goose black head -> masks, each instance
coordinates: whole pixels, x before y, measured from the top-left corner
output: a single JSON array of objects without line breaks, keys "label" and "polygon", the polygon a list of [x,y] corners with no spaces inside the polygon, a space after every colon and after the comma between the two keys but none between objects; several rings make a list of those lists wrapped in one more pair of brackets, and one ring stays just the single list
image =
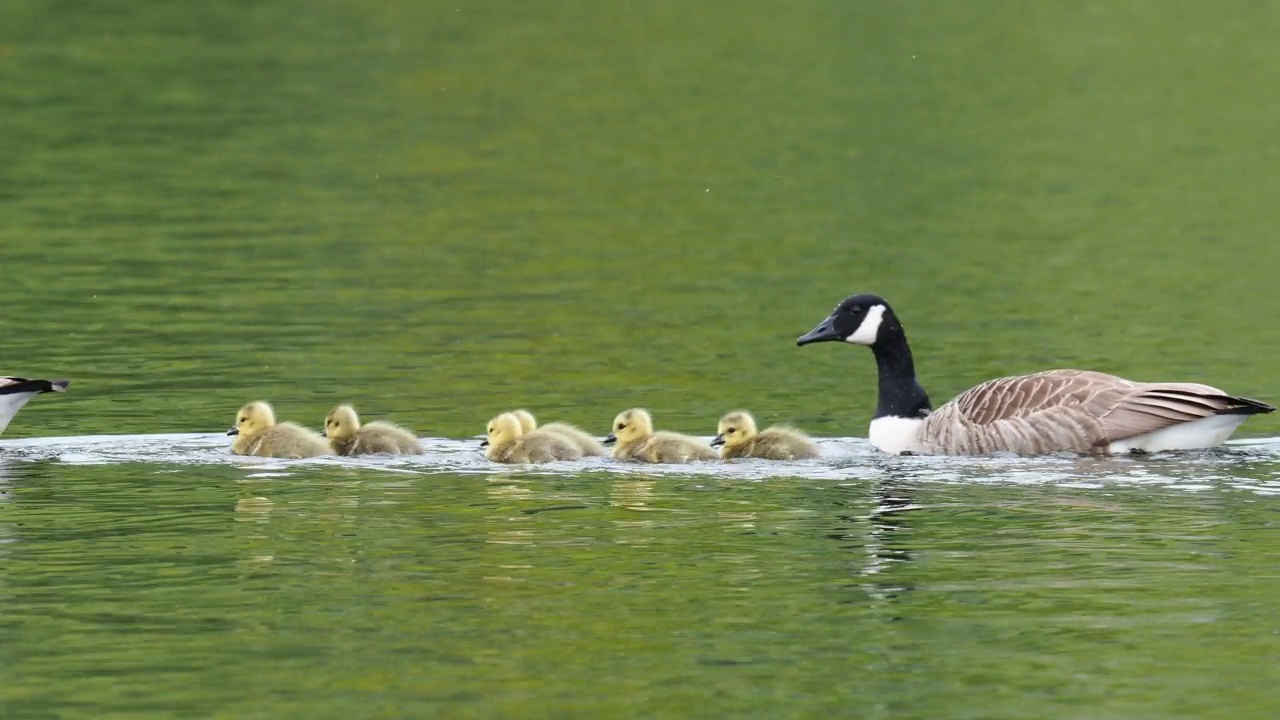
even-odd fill
[{"label": "goose black head", "polygon": [[869,346],[874,346],[881,337],[883,328],[894,324],[885,320],[893,318],[892,310],[883,298],[870,294],[861,294],[848,297],[839,304],[826,319],[811,331],[797,339],[797,346],[826,341],[840,341]]}]

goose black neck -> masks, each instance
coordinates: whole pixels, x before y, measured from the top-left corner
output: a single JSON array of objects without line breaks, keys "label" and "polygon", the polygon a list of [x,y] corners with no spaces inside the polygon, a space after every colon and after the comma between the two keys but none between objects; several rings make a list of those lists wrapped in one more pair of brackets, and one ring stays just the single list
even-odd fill
[{"label": "goose black neck", "polygon": [[878,370],[878,403],[874,418],[897,417],[912,418],[926,416],[932,408],[927,393],[917,381],[912,354],[903,328],[898,320],[890,314],[886,314],[876,342],[872,347]]}]

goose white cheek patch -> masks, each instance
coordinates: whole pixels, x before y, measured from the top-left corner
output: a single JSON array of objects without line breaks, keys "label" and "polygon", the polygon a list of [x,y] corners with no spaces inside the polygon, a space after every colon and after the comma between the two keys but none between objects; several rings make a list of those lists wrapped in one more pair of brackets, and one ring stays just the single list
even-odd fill
[{"label": "goose white cheek patch", "polygon": [[855,332],[846,338],[846,342],[854,344],[871,345],[875,343],[886,307],[880,303],[868,309],[863,320]]}]

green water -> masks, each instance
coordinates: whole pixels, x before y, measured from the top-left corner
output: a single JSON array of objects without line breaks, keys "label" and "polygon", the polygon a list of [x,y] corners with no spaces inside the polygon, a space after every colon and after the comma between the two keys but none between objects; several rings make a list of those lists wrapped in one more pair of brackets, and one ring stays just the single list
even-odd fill
[{"label": "green water", "polygon": [[[794,476],[584,472],[494,474],[477,462],[455,472],[389,466],[301,465],[270,473],[219,461],[83,461],[79,449],[35,457],[24,442],[44,437],[219,432],[245,400],[271,399],[282,417],[314,425],[339,400],[437,438],[472,438],[493,414],[517,405],[603,433],[616,411],[642,404],[667,428],[710,435],[720,413],[738,406],[826,437],[864,437],[875,397],[873,362],[864,349],[793,344],[850,291],[885,294],[908,326],[923,382],[937,402],[991,376],[1073,365],[1149,380],[1198,380],[1275,403],[1279,398],[1275,223],[1280,155],[1280,5],[1258,1],[838,2],[457,3],[331,0],[187,3],[0,1],[0,373],[72,378],[70,393],[34,400],[7,429],[0,450],[0,717],[515,717],[1266,718],[1280,710],[1275,542],[1280,445],[1223,456],[1124,464],[964,464],[962,473],[855,452]],[[1250,419],[1240,436],[1280,436],[1280,414]]]}]

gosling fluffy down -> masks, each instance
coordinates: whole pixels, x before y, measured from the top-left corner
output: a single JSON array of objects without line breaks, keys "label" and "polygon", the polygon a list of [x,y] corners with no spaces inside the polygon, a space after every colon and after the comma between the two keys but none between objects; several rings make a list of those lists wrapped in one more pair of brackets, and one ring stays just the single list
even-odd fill
[{"label": "gosling fluffy down", "polygon": [[553,422],[539,427],[535,417],[528,411],[524,409],[519,409],[511,412],[519,419],[524,434],[528,435],[536,431],[557,434],[568,440],[577,447],[583,456],[604,456],[608,454],[606,450],[598,440],[579,428],[571,424],[563,422]]},{"label": "gosling fluffy down", "polygon": [[490,420],[487,426],[487,439],[481,443],[487,459],[501,463],[536,463],[578,459],[581,455],[580,450],[567,439],[559,435],[551,433],[524,433],[519,419],[514,413],[503,413]]},{"label": "gosling fluffy down", "polygon": [[347,456],[367,454],[423,454],[424,450],[414,434],[403,428],[387,421],[375,421],[362,425],[352,405],[342,404],[330,411],[325,418],[323,436],[327,438],[332,451],[336,454]]},{"label": "gosling fluffy down", "polygon": [[741,458],[759,458],[773,460],[786,460],[809,459],[820,457],[816,445],[800,431],[787,427],[773,426],[759,433],[754,419],[749,412],[740,410],[728,413],[721,418],[712,446],[722,446],[720,452],[722,459]]},{"label": "gosling fluffy down", "polygon": [[277,423],[272,407],[266,402],[259,401],[246,404],[238,412],[235,424],[226,434],[236,436],[231,447],[232,454],[266,457],[296,459],[331,454],[328,446],[324,439],[314,432],[289,422]]},{"label": "gosling fluffy down", "polygon": [[614,420],[611,433],[605,439],[605,444],[616,443],[612,456],[618,460],[676,464],[697,461],[718,459],[718,454],[713,449],[694,437],[665,431],[654,432],[651,415],[644,408],[633,408],[620,413]]}]

